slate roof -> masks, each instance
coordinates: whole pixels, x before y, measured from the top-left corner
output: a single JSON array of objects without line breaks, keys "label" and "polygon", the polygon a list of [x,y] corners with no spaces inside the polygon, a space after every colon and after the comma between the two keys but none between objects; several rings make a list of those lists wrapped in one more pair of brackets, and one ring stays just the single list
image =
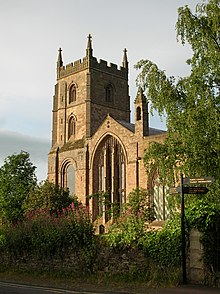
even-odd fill
[{"label": "slate roof", "polygon": [[[118,124],[119,123],[126,128],[132,132],[135,133],[135,124],[127,122],[121,120],[117,120]],[[149,134],[150,136],[153,135],[157,135],[161,134],[166,133],[166,131],[154,128],[151,128],[150,126],[149,130]]]}]

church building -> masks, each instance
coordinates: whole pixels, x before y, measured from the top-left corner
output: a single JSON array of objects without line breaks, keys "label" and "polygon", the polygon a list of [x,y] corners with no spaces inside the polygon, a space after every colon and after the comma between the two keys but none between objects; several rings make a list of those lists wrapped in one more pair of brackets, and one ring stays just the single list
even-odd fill
[{"label": "church building", "polygon": [[152,202],[154,206],[156,219],[161,220],[165,219],[167,213],[166,208],[165,189],[157,183],[157,175],[152,179],[147,179],[146,173],[143,161],[144,150],[148,148],[151,142],[163,142],[167,132],[149,127],[148,103],[143,93],[140,89],[134,101],[135,116],[133,124],[130,120],[130,101],[128,79],[129,66],[126,49],[124,49],[121,67],[103,60],[99,60],[93,55],[92,38],[89,34],[85,56],[81,59],[67,65],[63,65],[62,50],[59,49],[57,65],[57,81],[53,98],[52,139],[52,146],[48,156],[48,180],[65,188],[69,188],[70,194],[74,194],[85,204],[89,206],[94,220],[102,213],[102,223],[105,224],[109,220],[109,216],[105,213],[108,208],[96,197],[87,197],[91,195],[100,195],[106,192],[110,202],[117,203],[119,209],[127,200],[129,192],[138,187],[146,189],[150,186],[152,187]]}]

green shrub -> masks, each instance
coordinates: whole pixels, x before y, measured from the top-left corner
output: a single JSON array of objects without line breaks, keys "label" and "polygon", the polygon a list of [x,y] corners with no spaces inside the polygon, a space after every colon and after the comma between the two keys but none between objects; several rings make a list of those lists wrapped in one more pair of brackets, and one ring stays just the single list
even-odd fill
[{"label": "green shrub", "polygon": [[59,187],[52,183],[47,180],[43,182],[42,182],[33,190],[31,192],[29,196],[24,202],[22,206],[25,212],[38,210],[40,209],[44,209],[49,210],[51,214],[59,212],[61,212],[63,208],[67,207],[73,202],[75,206],[79,206],[80,204],[76,196],[72,197],[69,196],[69,191],[61,187]]},{"label": "green shrub", "polygon": [[148,258],[149,257],[153,261],[163,266],[179,266],[181,263],[181,235],[180,218],[176,217],[168,221],[162,229],[161,231],[150,231],[145,234],[142,238],[139,243]]},{"label": "green shrub", "polygon": [[153,212],[149,202],[148,191],[139,188],[134,190],[129,194],[128,199],[128,203],[126,203],[122,209],[121,215],[117,218],[113,224],[109,229],[109,233],[103,237],[107,243],[109,247],[113,247],[124,248],[137,247],[140,239],[145,233],[145,229],[146,221],[153,220]]},{"label": "green shrub", "polygon": [[63,209],[61,213],[54,214],[50,215],[50,211],[42,209],[28,212],[26,215],[24,220],[16,225],[6,226],[2,228],[2,235],[5,239],[5,242],[0,242],[0,249],[2,253],[6,252],[13,257],[16,258],[23,255],[31,255],[43,259],[56,254],[62,254],[70,250],[84,247],[88,247],[92,244],[94,231],[87,208],[83,206],[75,207],[73,203],[68,207]]}]

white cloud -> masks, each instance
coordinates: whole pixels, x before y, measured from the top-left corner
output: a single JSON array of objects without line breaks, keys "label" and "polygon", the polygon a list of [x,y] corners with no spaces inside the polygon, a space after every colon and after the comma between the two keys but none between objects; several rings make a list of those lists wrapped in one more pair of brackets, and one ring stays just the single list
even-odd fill
[{"label": "white cloud", "polygon": [[[85,55],[87,35],[92,32],[94,54],[97,58],[121,65],[124,47],[128,48],[129,70],[130,76],[129,85],[131,100],[131,108],[136,95],[135,78],[137,74],[133,67],[136,62],[141,59],[149,59],[157,63],[160,68],[166,71],[168,75],[185,75],[188,71],[185,61],[190,53],[188,48],[182,48],[176,41],[175,25],[177,18],[177,10],[179,6],[189,5],[193,10],[199,0],[153,0],[128,1],[124,0],[82,0],[78,1],[70,0],[21,0],[17,1],[11,0],[1,1],[0,18],[1,52],[0,57],[1,70],[0,75],[1,84],[0,89],[0,147],[0,164],[6,156],[22,150],[29,151],[34,164],[38,167],[38,174],[40,179],[46,178],[47,162],[47,154],[50,146],[52,100],[54,88],[56,81],[56,61],[59,47],[63,48],[63,58],[65,64],[81,58]],[[156,115],[151,121],[151,127],[165,128]]]}]

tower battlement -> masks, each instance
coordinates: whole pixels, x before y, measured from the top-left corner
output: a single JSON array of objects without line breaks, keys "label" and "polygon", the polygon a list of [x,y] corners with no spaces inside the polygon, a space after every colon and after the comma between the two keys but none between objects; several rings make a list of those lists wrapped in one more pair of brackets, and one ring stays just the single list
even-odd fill
[{"label": "tower battlement", "polygon": [[128,69],[122,66],[118,67],[119,66],[113,63],[109,63],[109,65],[107,61],[101,59],[99,60],[98,61],[96,57],[89,57],[87,56],[82,59],[77,60],[64,66],[58,68],[58,74],[57,79],[62,78],[77,72],[82,71],[89,68],[96,70],[100,70],[126,79],[128,75]]},{"label": "tower battlement", "polygon": [[57,64],[57,79],[59,79],[86,69],[91,69],[103,71],[110,74],[126,79],[128,78],[128,68],[127,53],[126,55],[127,50],[125,48],[124,50],[124,54],[123,59],[122,66],[118,67],[117,65],[113,63],[109,63],[109,65],[107,61],[101,59],[98,61],[96,57],[93,56],[92,42],[91,40],[92,38],[90,34],[89,34],[88,38],[88,42],[86,52],[86,56],[81,59],[75,61],[64,66],[63,63],[61,51],[62,51],[60,47],[59,52]]}]

